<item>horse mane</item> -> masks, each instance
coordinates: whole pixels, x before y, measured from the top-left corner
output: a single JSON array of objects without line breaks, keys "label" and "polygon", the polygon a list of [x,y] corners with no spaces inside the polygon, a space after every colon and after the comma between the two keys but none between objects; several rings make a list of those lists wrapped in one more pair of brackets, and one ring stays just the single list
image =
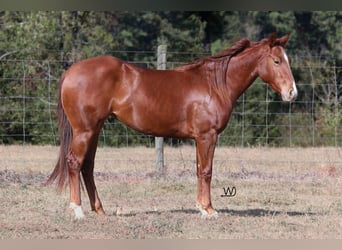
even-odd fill
[{"label": "horse mane", "polygon": [[223,51],[216,55],[205,57],[201,59],[195,61],[175,68],[177,70],[187,70],[195,68],[202,65],[206,62],[216,62],[222,60],[220,59],[226,60],[230,60],[230,58],[238,54],[244,50],[251,45],[251,42],[246,38],[244,38],[236,42],[229,48]]},{"label": "horse mane", "polygon": [[227,72],[229,63],[232,58],[251,46],[251,42],[246,38],[244,38],[233,44],[233,46],[225,50],[218,54],[208,58],[208,61],[214,62],[214,68],[208,71],[209,75],[209,81],[219,95],[225,99],[226,99],[226,77]]},{"label": "horse mane", "polygon": [[228,58],[226,57],[230,58],[238,54],[244,50],[251,45],[251,42],[246,38],[244,38],[236,42],[229,48],[223,51],[216,55],[207,58],[213,59]]},{"label": "horse mane", "polygon": [[207,76],[210,84],[216,91],[220,95],[224,95],[226,91],[224,91],[226,84],[226,75],[229,63],[232,57],[236,56],[247,48],[251,46],[251,42],[246,37],[234,43],[230,48],[223,51],[216,55],[212,56],[205,57],[193,62],[186,65],[175,68],[175,70],[179,70],[184,71],[188,70],[195,69],[203,65],[207,65]]}]

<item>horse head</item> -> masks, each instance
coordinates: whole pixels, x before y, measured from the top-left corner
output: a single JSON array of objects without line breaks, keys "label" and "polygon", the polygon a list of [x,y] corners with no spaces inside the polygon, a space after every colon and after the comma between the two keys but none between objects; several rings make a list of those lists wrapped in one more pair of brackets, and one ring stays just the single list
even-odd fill
[{"label": "horse head", "polygon": [[260,78],[271,86],[271,88],[278,92],[282,96],[282,100],[285,101],[290,102],[295,100],[298,94],[295,82],[293,75],[291,71],[289,60],[284,48],[290,37],[287,35],[280,38],[277,38],[275,33],[274,33],[264,40],[265,49],[265,53],[260,62],[258,68],[258,74]]}]

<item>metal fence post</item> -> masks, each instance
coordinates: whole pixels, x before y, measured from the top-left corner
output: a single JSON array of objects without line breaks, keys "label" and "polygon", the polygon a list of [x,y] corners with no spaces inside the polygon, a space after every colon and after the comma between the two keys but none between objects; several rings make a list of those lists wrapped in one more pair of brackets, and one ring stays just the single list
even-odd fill
[{"label": "metal fence post", "polygon": [[[155,137],[155,141],[156,159],[156,167],[158,175],[160,175],[163,173],[164,169],[164,154],[163,141],[164,141],[163,137]],[[160,45],[158,46],[157,57],[157,69],[160,70],[165,70],[166,68],[166,58],[167,46],[165,45]]]}]

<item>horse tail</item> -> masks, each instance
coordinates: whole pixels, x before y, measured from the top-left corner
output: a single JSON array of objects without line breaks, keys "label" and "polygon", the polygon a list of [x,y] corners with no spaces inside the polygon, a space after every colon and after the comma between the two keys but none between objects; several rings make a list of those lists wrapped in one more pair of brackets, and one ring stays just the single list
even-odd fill
[{"label": "horse tail", "polygon": [[66,115],[62,104],[61,95],[62,86],[64,79],[64,74],[60,80],[59,86],[57,111],[58,115],[58,124],[60,136],[60,148],[59,157],[55,167],[53,171],[48,179],[46,183],[48,185],[53,183],[57,178],[57,189],[60,193],[67,183],[68,177],[67,161],[66,157],[70,149],[70,145],[72,140],[72,129],[68,119]]}]

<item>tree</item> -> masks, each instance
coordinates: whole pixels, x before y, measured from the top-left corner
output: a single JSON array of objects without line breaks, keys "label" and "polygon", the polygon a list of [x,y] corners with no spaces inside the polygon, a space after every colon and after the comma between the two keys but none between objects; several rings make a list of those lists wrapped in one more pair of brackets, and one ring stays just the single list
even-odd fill
[{"label": "tree", "polygon": [[[24,140],[28,143],[54,143],[50,134],[57,134],[55,113],[56,95],[59,77],[72,63],[85,58],[106,54],[116,56],[131,62],[139,62],[140,66],[155,67],[155,51],[160,43],[168,45],[168,62],[174,62],[167,67],[172,67],[192,61],[209,54],[215,54],[229,47],[238,39],[246,37],[253,41],[257,41],[276,31],[280,35],[290,34],[291,38],[286,49],[291,60],[292,71],[297,82],[304,83],[299,90],[299,101],[291,106],[292,111],[309,113],[314,115],[303,119],[293,117],[289,119],[289,106],[280,103],[279,96],[262,84],[254,84],[237,103],[228,128],[222,135],[220,142],[232,145],[261,144],[288,145],[286,141],[280,141],[279,138],[286,138],[290,119],[298,125],[292,128],[291,133],[301,135],[306,138],[315,138],[311,135],[315,133],[322,138],[342,133],[339,124],[341,120],[341,81],[342,73],[340,67],[342,60],[342,12],[338,11],[271,11],[223,11],[207,12],[153,11],[126,12],[118,11],[105,12],[73,11],[4,12],[0,13],[0,75],[1,79],[0,92],[0,133],[7,136],[1,138],[2,143],[18,143]],[[101,138],[107,145],[150,144],[151,138],[147,137],[142,139],[136,133],[109,117]],[[312,119],[313,129],[309,130],[298,129],[305,126]],[[313,145],[313,140],[302,140],[300,145]],[[266,101],[258,106],[255,101],[264,98],[267,92]],[[241,132],[246,133],[241,144]]]}]

